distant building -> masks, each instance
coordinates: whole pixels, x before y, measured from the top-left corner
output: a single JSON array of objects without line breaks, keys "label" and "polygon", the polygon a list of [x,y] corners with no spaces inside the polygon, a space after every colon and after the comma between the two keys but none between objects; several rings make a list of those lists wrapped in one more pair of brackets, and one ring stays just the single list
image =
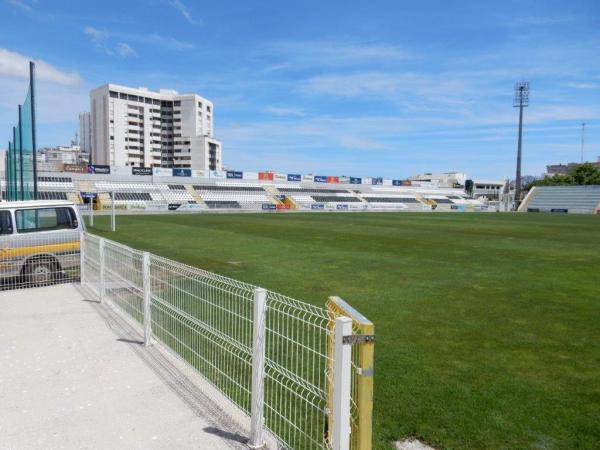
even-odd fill
[{"label": "distant building", "polygon": [[500,200],[505,191],[508,191],[508,180],[494,180],[475,179],[473,182],[473,190],[472,194],[473,198],[477,199],[484,198],[488,200]]},{"label": "distant building", "polygon": [[44,148],[38,150],[37,161],[50,165],[71,164],[79,164],[87,162],[88,158],[87,154],[83,153],[80,146],[73,143],[69,146],[63,146]]},{"label": "distant building", "polygon": [[464,186],[466,178],[465,173],[455,172],[447,172],[443,173],[426,173],[409,177],[411,184],[416,186],[428,184],[433,186],[446,187]]},{"label": "distant building", "polygon": [[80,125],[79,136],[80,140],[79,144],[83,153],[91,154],[92,144],[92,137],[91,116],[90,112],[79,113],[79,121]]},{"label": "distant building", "polygon": [[[560,164],[548,165],[546,167],[546,171],[548,175],[553,175],[558,174],[565,175],[569,173],[573,169],[577,167],[580,163],[575,162],[571,162],[566,164],[558,163]],[[600,155],[597,161],[592,163],[600,170]]]},{"label": "distant building", "polygon": [[102,164],[116,166],[183,168],[198,170],[222,170],[222,143],[213,137],[213,123],[214,111],[212,102],[195,94],[181,94],[171,90],[150,91],[144,88],[133,88],[111,84],[107,84],[91,91],[91,159],[93,164]]}]

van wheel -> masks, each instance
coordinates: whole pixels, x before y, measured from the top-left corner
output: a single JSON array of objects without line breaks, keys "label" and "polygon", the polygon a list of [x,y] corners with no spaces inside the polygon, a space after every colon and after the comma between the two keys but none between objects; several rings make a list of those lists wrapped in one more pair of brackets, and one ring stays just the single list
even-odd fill
[{"label": "van wheel", "polygon": [[30,263],[26,272],[26,277],[28,284],[35,286],[44,286],[52,283],[55,279],[58,273],[58,269],[57,264],[50,262],[35,262]]}]

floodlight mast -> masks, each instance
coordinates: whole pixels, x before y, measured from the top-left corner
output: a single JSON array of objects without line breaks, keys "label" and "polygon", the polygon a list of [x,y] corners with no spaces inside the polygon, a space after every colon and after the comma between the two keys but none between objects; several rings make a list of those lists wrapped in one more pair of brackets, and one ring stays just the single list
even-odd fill
[{"label": "floodlight mast", "polygon": [[529,82],[519,82],[515,84],[515,92],[514,96],[513,107],[519,107],[518,145],[516,175],[515,186],[514,209],[516,211],[520,205],[521,197],[521,171],[522,149],[522,139],[523,117],[523,108],[529,105]]}]

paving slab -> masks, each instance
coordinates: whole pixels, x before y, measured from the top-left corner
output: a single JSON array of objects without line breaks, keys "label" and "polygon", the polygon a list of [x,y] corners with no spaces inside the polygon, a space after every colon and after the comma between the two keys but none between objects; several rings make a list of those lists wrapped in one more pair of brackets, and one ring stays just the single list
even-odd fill
[{"label": "paving slab", "polygon": [[48,287],[0,292],[0,449],[239,449],[246,448],[246,432],[238,422],[221,410],[218,403],[211,399],[167,357],[156,348],[141,346],[138,335],[128,330],[111,308],[91,300],[72,283]]}]

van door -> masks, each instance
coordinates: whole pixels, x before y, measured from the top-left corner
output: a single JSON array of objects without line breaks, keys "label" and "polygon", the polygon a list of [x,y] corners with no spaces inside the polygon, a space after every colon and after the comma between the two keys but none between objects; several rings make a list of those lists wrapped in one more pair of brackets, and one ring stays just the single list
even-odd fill
[{"label": "van door", "polygon": [[15,210],[15,219],[17,235],[15,243],[21,248],[21,253],[26,257],[22,271],[24,275],[28,276],[31,284],[36,285],[45,284],[53,281],[66,280],[78,276],[79,268],[79,244],[80,222],[76,213],[71,206],[58,207],[30,208],[24,208]]}]

